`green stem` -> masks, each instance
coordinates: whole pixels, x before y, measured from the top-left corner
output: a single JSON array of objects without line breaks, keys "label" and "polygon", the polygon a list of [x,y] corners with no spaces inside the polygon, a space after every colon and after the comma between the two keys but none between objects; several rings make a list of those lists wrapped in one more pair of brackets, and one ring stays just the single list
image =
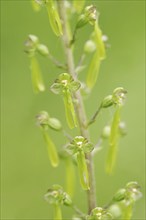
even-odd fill
[{"label": "green stem", "polygon": [[[62,39],[67,65],[68,72],[69,72],[75,80],[77,78],[77,74],[75,73],[75,69],[73,53],[71,48],[70,45],[70,38],[68,34],[68,29],[66,12],[65,7],[65,1],[63,0],[59,1],[58,2],[59,12],[62,23],[63,32]],[[90,213],[92,209],[96,207],[96,196],[95,177],[94,170],[93,159],[91,153],[85,155],[88,162],[87,165],[89,175],[90,189],[91,190],[87,190],[88,200],[88,213]],[[89,132],[86,127],[87,120],[84,108],[82,97],[80,91],[77,91],[74,96],[78,101],[75,105],[75,107],[79,124],[80,131],[81,135],[90,140],[90,137]]]},{"label": "green stem", "polygon": [[56,67],[60,68],[64,70],[66,70],[66,65],[65,65],[61,63],[55,58],[54,58],[52,54],[50,54],[49,52],[48,57]]},{"label": "green stem", "polygon": [[56,204],[55,206],[54,204],[54,220],[62,220],[62,214],[60,206]]},{"label": "green stem", "polygon": [[88,126],[95,122],[96,119],[99,114],[99,113],[102,108],[101,104],[95,113],[90,120],[87,125]]}]

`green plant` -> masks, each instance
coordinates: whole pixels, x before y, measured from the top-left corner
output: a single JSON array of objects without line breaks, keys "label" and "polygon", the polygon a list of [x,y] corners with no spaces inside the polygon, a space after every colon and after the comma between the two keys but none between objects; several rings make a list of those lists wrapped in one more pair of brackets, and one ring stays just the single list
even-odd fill
[{"label": "green plant", "polygon": [[[101,136],[101,140],[108,139],[109,145],[106,164],[106,170],[108,174],[112,173],[115,165],[119,138],[125,134],[125,128],[120,118],[120,113],[125,101],[127,91],[121,87],[116,88],[112,93],[104,98],[97,110],[90,120],[87,119],[84,107],[83,99],[83,95],[89,95],[97,81],[101,63],[106,57],[106,42],[103,41],[107,38],[103,35],[99,25],[99,16],[94,5],[85,6],[85,1],[81,1],[49,0],[32,0],[33,8],[37,11],[44,7],[46,7],[51,27],[55,35],[61,39],[66,59],[66,63],[62,64],[52,56],[47,46],[41,43],[36,35],[29,35],[24,46],[30,60],[32,77],[32,81],[34,92],[43,92],[45,88],[37,58],[37,53],[51,60],[57,67],[62,69],[62,73],[57,77],[50,89],[53,93],[61,96],[64,102],[65,112],[67,122],[69,129],[79,129],[79,134],[73,138],[68,135],[69,141],[64,148],[57,152],[55,145],[48,133],[49,129],[53,129],[57,131],[64,132],[62,123],[57,119],[50,117],[46,111],[42,111],[37,114],[36,119],[42,133],[47,146],[50,162],[53,167],[57,167],[60,160],[64,160],[67,168],[67,191],[66,193],[60,185],[54,185],[49,189],[45,195],[46,201],[54,207],[54,219],[62,219],[61,205],[66,205],[74,209],[76,215],[73,219],[99,220],[114,219],[131,219],[134,202],[141,197],[140,187],[137,182],[131,182],[117,192],[109,203],[103,207],[98,207],[96,200],[95,175],[93,160],[96,150],[96,146],[91,142],[89,132],[89,126],[95,122],[100,111],[107,108],[113,107],[115,110],[111,123],[105,126]],[[73,204],[73,197],[74,167],[77,166],[82,189],[87,192],[88,202],[88,213],[83,213]],[[92,32],[83,46],[83,52],[78,66],[75,65],[73,52],[80,29],[87,25],[92,25]],[[86,83],[79,80],[79,72],[85,71],[84,61],[88,54],[91,58],[87,71]],[[75,14],[79,16],[75,22],[73,32],[69,21],[69,17]]]}]

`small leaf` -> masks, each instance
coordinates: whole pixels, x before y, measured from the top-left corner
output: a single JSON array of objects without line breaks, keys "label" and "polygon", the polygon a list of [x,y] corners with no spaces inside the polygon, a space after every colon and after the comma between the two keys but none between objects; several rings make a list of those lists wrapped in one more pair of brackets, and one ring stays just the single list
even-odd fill
[{"label": "small leaf", "polygon": [[57,36],[59,36],[63,34],[62,30],[62,26],[61,22],[57,9],[53,0],[48,0],[50,1],[47,1],[46,5],[48,13],[50,24],[52,28],[52,29]]},{"label": "small leaf", "polygon": [[77,162],[79,174],[80,180],[81,185],[84,190],[88,190],[90,189],[89,182],[89,178],[87,166],[84,152],[82,151],[80,151],[77,155]]},{"label": "small leaf", "polygon": [[56,150],[56,148],[53,142],[46,131],[43,130],[43,136],[45,141],[47,145],[48,154],[51,164],[53,167],[57,167],[59,163],[59,159],[58,154]]},{"label": "small leaf", "polygon": [[116,159],[117,149],[119,133],[119,128],[120,116],[120,112],[121,108],[119,107],[118,107],[115,112],[114,115],[111,127],[111,130],[109,140],[109,147],[108,154],[107,158],[106,169],[109,174],[112,173],[115,163]]},{"label": "small leaf", "polygon": [[57,204],[55,205],[54,206],[54,220],[62,220],[62,212],[60,207],[61,206]]},{"label": "small leaf", "polygon": [[101,62],[98,50],[97,52],[95,52],[91,61],[89,67],[87,74],[87,78],[86,83],[87,81],[87,85],[90,89],[91,87],[92,89],[95,84],[97,80],[99,73],[100,66]]},{"label": "small leaf", "polygon": [[32,81],[34,92],[41,92],[45,90],[45,87],[43,81],[42,76],[38,62],[36,58],[37,57],[32,56],[31,58],[30,56],[31,66],[30,65],[31,71]]}]

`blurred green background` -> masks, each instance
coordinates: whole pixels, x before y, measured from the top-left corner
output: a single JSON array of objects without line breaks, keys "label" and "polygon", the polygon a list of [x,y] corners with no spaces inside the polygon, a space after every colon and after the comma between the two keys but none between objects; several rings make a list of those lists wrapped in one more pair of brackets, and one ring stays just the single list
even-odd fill
[{"label": "blurred green background", "polygon": [[[62,48],[59,39],[55,37],[50,28],[46,10],[42,9],[38,14],[34,12],[29,1],[1,0],[1,51],[1,111],[2,115],[1,120],[1,163],[2,167],[1,180],[2,208],[1,219],[52,219],[53,213],[52,208],[44,201],[43,196],[46,191],[52,184],[57,183],[65,186],[65,167],[63,161],[57,169],[52,168],[48,159],[46,148],[39,129],[35,126],[35,115],[41,110],[45,110],[49,112],[51,116],[59,117],[67,130],[64,114],[64,107],[60,96],[56,96],[49,91],[49,87],[57,76],[62,71],[58,69],[49,61],[44,58],[39,58],[39,60],[47,88],[45,92],[37,95],[33,93],[32,89],[29,65],[29,61],[24,51],[24,43],[28,34],[34,34],[38,36],[41,42],[47,44],[53,55],[56,55],[59,60],[63,60],[62,55]],[[126,104],[122,112],[122,118],[127,124],[128,135],[121,140],[120,143],[116,168],[113,176],[109,176],[104,172],[107,147],[107,142],[103,143],[103,150],[98,153],[95,158],[97,198],[98,204],[100,207],[109,201],[116,190],[124,186],[129,181],[138,181],[142,188],[143,195],[145,195],[145,107],[145,14],[145,1],[136,1],[132,0],[128,1],[110,1],[89,1],[89,3],[94,2],[100,13],[100,25],[104,33],[108,35],[110,47],[107,52],[107,58],[102,64],[99,80],[90,97],[85,102],[88,117],[90,117],[96,109],[103,97],[111,93],[113,89],[119,86],[126,88],[128,92],[128,96]],[[91,126],[90,132],[93,143],[96,143],[103,127],[111,118],[113,111],[109,110],[101,113],[97,122]],[[92,28],[87,27],[79,32],[75,52],[76,62],[81,54],[83,42],[87,39]],[[74,198],[75,203],[83,210],[86,210],[86,195],[82,190],[77,179],[76,190]],[[133,219],[145,219],[145,198],[144,197],[136,203],[134,211]],[[62,134],[50,131],[59,150],[65,143],[65,139]],[[64,217],[69,219],[73,212],[70,208],[63,208]],[[83,71],[80,78],[85,79],[85,74]],[[78,134],[74,130],[71,134]]]}]

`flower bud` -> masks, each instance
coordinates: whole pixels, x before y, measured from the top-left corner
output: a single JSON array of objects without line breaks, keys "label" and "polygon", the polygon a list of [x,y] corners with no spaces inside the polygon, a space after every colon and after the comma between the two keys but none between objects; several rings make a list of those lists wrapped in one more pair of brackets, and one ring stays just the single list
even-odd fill
[{"label": "flower bud", "polygon": [[119,132],[121,136],[125,136],[127,133],[126,126],[125,122],[120,122],[119,125]]},{"label": "flower bud", "polygon": [[85,9],[83,14],[81,14],[76,25],[76,29],[77,29],[81,28],[89,22],[91,25],[94,25],[96,20],[97,20],[97,14],[96,7],[92,5],[89,6],[88,5]]},{"label": "flower bud", "polygon": [[113,100],[113,96],[112,95],[108,95],[108,96],[104,98],[101,104],[102,109],[103,108],[106,108],[112,106],[114,104]]},{"label": "flower bud", "polygon": [[96,49],[96,44],[93,42],[95,41],[90,40],[86,41],[86,42],[84,46],[84,51],[87,53],[93,53]]},{"label": "flower bud", "polygon": [[108,209],[108,210],[112,215],[114,219],[117,219],[121,216],[122,212],[122,211],[119,205],[118,204],[115,204],[111,205]]},{"label": "flower bud", "polygon": [[87,17],[83,14],[81,14],[78,20],[76,25],[76,29],[82,28],[82,27],[88,23],[88,21]]},{"label": "flower bud", "polygon": [[106,35],[102,35],[102,40],[103,42],[107,42],[108,40],[108,36]]},{"label": "flower bud", "polygon": [[126,196],[126,189],[122,188],[123,189],[118,190],[116,194],[114,195],[113,200],[117,202],[124,200]]},{"label": "flower bud", "polygon": [[93,25],[97,19],[97,14],[96,7],[92,5],[88,6],[85,8],[85,15],[87,18],[90,24]]},{"label": "flower bud", "polygon": [[68,206],[72,205],[72,201],[70,196],[65,192],[63,194],[64,197],[63,200],[64,205]]},{"label": "flower bud", "polygon": [[108,125],[104,127],[102,133],[102,138],[106,139],[110,137],[111,129],[112,128]]},{"label": "flower bud", "polygon": [[46,111],[41,111],[36,117],[37,121],[37,125],[38,125],[46,129],[48,128],[49,115],[48,114]]},{"label": "flower bud", "polygon": [[37,36],[33,35],[29,35],[25,43],[25,52],[26,52],[30,55],[34,55],[36,48],[39,42],[39,40]]},{"label": "flower bud", "polygon": [[57,131],[61,130],[62,126],[60,121],[58,119],[54,118],[49,118],[48,123],[49,127]]},{"label": "flower bud", "polygon": [[113,99],[114,103],[120,106],[123,105],[126,98],[127,91],[123,88],[121,87],[116,88],[113,92]]},{"label": "flower bud", "polygon": [[136,182],[129,182],[126,186],[127,193],[130,200],[131,200],[131,199],[135,201],[142,197],[142,193],[141,193],[139,184]]},{"label": "flower bud", "polygon": [[40,44],[37,46],[37,50],[41,55],[46,56],[49,54],[49,51],[46,45]]}]

